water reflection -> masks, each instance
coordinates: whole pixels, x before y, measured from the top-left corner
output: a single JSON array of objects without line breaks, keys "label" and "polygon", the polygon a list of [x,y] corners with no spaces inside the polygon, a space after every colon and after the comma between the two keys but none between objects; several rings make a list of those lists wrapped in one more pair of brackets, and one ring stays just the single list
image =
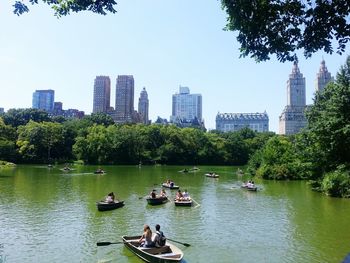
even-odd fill
[{"label": "water reflection", "polygon": [[[14,169],[0,171],[0,248],[0,255],[9,262],[142,262],[121,244],[117,244],[104,247],[96,247],[96,241],[121,241],[121,235],[141,234],[143,224],[147,223],[153,228],[158,222],[167,236],[172,239],[191,244],[190,248],[179,245],[184,252],[186,262],[340,262],[350,249],[350,200],[329,198],[309,190],[305,182],[289,182],[255,181],[259,188],[258,192],[248,192],[239,188],[245,178],[235,174],[235,169],[228,167],[203,167],[200,172],[184,174],[177,172],[184,167],[161,166],[143,167],[131,166],[106,166],[107,175],[96,175],[91,172],[99,167],[89,166],[79,166],[69,173],[62,173],[57,166],[46,170],[41,166],[19,166]],[[160,191],[160,184],[169,178],[173,179],[183,190],[187,189],[199,206],[189,207],[176,207],[172,201],[159,206],[149,206],[144,197],[154,188]],[[120,199],[125,201],[125,206],[112,211],[98,212],[95,203],[112,190]],[[221,176],[217,179],[204,177],[205,171],[215,170]],[[171,201],[175,195],[175,191],[167,190]]]}]

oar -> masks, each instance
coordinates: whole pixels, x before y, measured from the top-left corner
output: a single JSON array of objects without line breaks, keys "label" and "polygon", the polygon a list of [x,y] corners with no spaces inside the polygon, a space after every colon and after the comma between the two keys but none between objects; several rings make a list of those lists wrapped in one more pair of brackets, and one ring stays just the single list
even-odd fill
[{"label": "oar", "polygon": [[191,246],[191,245],[187,243],[183,243],[172,239],[167,238],[167,240],[177,243],[181,244],[187,247]]},{"label": "oar", "polygon": [[99,246],[107,246],[113,244],[122,244],[125,242],[120,242],[122,241],[118,242],[97,242],[96,245]]}]

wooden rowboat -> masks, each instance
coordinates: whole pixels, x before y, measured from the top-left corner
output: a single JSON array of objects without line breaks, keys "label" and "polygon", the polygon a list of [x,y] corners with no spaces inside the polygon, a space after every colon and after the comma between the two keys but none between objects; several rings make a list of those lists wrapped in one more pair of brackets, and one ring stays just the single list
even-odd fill
[{"label": "wooden rowboat", "polygon": [[240,187],[247,190],[248,191],[257,191],[257,187],[255,186],[248,186],[244,184]]},{"label": "wooden rowboat", "polygon": [[124,201],[118,201],[110,202],[100,201],[96,203],[98,204],[97,205],[98,211],[106,211],[116,209],[121,207],[124,206]]},{"label": "wooden rowboat", "polygon": [[140,247],[138,241],[141,236],[123,236],[122,238],[125,246],[129,249],[140,258],[146,262],[159,263],[167,263],[180,262],[183,257],[183,252],[178,248],[174,245],[166,241],[165,246],[159,247],[153,247],[149,248],[145,247]]},{"label": "wooden rowboat", "polygon": [[103,170],[98,170],[94,171],[94,174],[105,174],[107,173]]},{"label": "wooden rowboat", "polygon": [[168,201],[168,197],[166,196],[158,196],[155,198],[153,198],[149,196],[149,197],[146,198],[148,204],[153,205],[159,205],[167,202]]},{"label": "wooden rowboat", "polygon": [[192,206],[193,202],[192,199],[184,200],[178,200],[176,199],[174,200],[175,206]]},{"label": "wooden rowboat", "polygon": [[162,187],[168,188],[171,189],[179,189],[179,186],[175,185],[172,186],[166,183],[162,183]]},{"label": "wooden rowboat", "polygon": [[218,174],[212,173],[206,173],[205,176],[213,178],[217,178],[220,176]]}]

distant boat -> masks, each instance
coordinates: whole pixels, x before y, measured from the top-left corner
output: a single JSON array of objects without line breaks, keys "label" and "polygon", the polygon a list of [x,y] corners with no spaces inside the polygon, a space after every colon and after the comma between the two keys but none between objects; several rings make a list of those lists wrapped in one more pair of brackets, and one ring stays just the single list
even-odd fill
[{"label": "distant boat", "polygon": [[169,263],[176,262],[180,262],[183,257],[183,252],[178,248],[174,245],[166,241],[165,246],[159,247],[149,247],[151,248],[144,247],[140,247],[140,243],[138,241],[142,236],[123,236],[122,238],[125,246],[140,258],[146,262]]},{"label": "distant boat", "polygon": [[106,172],[102,169],[96,169],[98,170],[94,171],[94,174],[105,174]]},{"label": "distant boat", "polygon": [[106,211],[116,209],[121,207],[124,206],[124,201],[120,201],[108,202],[104,201],[100,201],[96,203],[98,204],[97,205],[98,211]]},{"label": "distant boat", "polygon": [[219,175],[213,172],[211,173],[206,173],[205,176],[214,178],[218,178],[219,176]]},{"label": "distant boat", "polygon": [[257,187],[255,185],[251,186],[250,186],[246,184],[242,184],[241,188],[245,189],[249,191],[257,191]]},{"label": "distant boat", "polygon": [[162,187],[163,187],[171,189],[179,189],[179,186],[175,185],[173,185],[166,183],[162,183]]},{"label": "distant boat", "polygon": [[184,173],[188,173],[189,171],[189,170],[185,168],[185,169],[178,171]]},{"label": "distant boat", "polygon": [[65,167],[63,168],[62,168],[59,170],[67,172],[70,171],[75,170],[69,167]]},{"label": "distant boat", "polygon": [[169,201],[167,196],[158,196],[154,198],[153,198],[149,196],[149,197],[146,198],[148,204],[153,205],[159,205],[165,203]]},{"label": "distant boat", "polygon": [[199,168],[194,166],[194,167],[189,170],[189,171],[193,172],[198,171],[201,169]]}]

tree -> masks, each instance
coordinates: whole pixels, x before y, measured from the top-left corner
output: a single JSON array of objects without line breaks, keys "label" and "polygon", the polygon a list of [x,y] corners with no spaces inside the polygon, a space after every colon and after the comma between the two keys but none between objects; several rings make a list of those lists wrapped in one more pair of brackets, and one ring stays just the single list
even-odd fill
[{"label": "tree", "polygon": [[52,159],[57,159],[66,157],[62,155],[65,143],[64,142],[63,128],[62,124],[57,123],[47,122],[38,123],[33,121],[29,121],[25,126],[20,126],[18,129],[18,138],[17,142],[18,150],[22,157],[24,161],[33,162],[51,162]]},{"label": "tree", "polygon": [[[113,8],[118,4],[113,0],[42,0],[42,2],[46,4],[51,6],[55,13],[55,16],[59,17],[67,15],[72,12],[89,11],[100,14],[105,15],[107,14],[107,12],[115,13],[117,11]],[[28,5],[29,3],[33,5],[40,2],[37,0],[24,0],[20,1],[15,1],[14,5],[14,14],[20,15],[24,13],[29,11]]]},{"label": "tree", "polygon": [[47,112],[43,110],[30,108],[28,109],[11,109],[6,112],[2,117],[6,125],[10,125],[14,127],[17,127],[21,125],[25,125],[31,120],[35,122],[36,122],[50,121],[50,119]]},{"label": "tree", "polygon": [[350,164],[350,89],[350,57],[348,57],[345,65],[341,67],[336,79],[335,83],[329,83],[322,93],[317,93],[314,102],[307,113],[309,137],[313,142],[313,147],[319,147],[320,151],[324,154],[326,161],[327,168],[333,169],[339,165],[346,164]]},{"label": "tree", "polygon": [[282,62],[296,60],[296,50],[303,49],[305,58],[311,57],[312,53],[321,50],[332,55],[334,51],[332,41],[337,42],[337,53],[342,54],[345,50],[346,44],[350,39],[350,2],[341,0],[326,1],[304,0],[306,1],[294,0],[272,0],[268,1],[264,0],[221,0],[223,9],[225,9],[228,15],[226,28],[225,29],[229,31],[238,31],[237,39],[240,44],[241,57],[249,56],[259,61],[264,61],[269,60],[272,54],[276,54],[278,60]]},{"label": "tree", "polygon": [[[298,50],[304,50],[304,56],[307,58],[317,51],[322,50],[327,53],[332,54],[334,51],[333,42],[337,42],[336,52],[340,54],[344,53],[347,43],[350,39],[350,1],[338,0],[329,1],[311,0],[301,1],[297,0],[221,0],[222,8],[228,13],[226,31],[238,31],[237,39],[240,44],[241,57],[249,56],[258,61],[264,61],[269,60],[271,55],[275,54],[278,60],[282,62],[295,60],[297,57],[295,52]],[[42,2],[50,6],[54,11],[55,16],[59,17],[67,15],[73,12],[90,11],[99,14],[105,15],[109,12],[115,14],[117,2],[114,0],[42,0]],[[38,0],[19,0],[14,3],[14,13],[20,15],[29,11],[28,4],[39,4]]]}]

